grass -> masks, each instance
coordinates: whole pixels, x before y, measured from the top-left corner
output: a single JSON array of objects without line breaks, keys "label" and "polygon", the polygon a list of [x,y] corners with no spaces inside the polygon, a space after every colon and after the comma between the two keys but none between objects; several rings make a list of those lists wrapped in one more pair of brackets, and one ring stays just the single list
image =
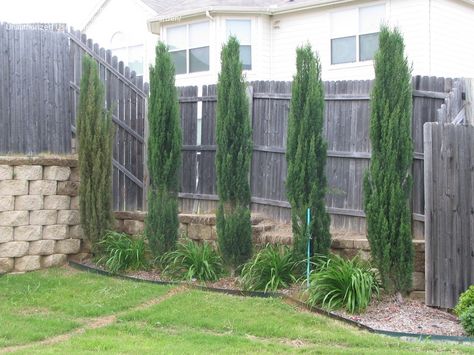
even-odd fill
[{"label": "grass", "polygon": [[[70,330],[83,324],[86,318],[117,314],[117,320],[109,325],[72,336],[59,343],[46,345],[32,344],[29,348],[17,350],[21,354],[82,354],[96,352],[108,354],[125,353],[164,353],[168,354],[195,353],[259,353],[263,354],[300,353],[402,354],[407,353],[474,353],[474,347],[427,342],[411,342],[370,334],[325,317],[302,311],[277,299],[244,298],[185,289],[173,290],[169,287],[124,281],[63,269],[0,277],[0,354],[6,345],[28,343]],[[159,303],[135,309],[129,308],[165,294],[171,290],[170,294]],[[16,318],[22,318],[19,324]]]},{"label": "grass", "polygon": [[17,275],[8,275],[0,277],[0,347],[35,341],[66,332],[78,327],[84,323],[84,318],[108,315],[126,309],[167,292],[167,287],[158,288],[154,285],[133,283],[122,280],[84,273],[65,268]]}]

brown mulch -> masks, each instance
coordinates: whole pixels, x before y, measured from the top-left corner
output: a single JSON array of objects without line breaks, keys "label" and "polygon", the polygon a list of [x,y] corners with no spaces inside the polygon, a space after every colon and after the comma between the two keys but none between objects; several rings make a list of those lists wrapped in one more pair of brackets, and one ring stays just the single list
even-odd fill
[{"label": "brown mulch", "polygon": [[[401,300],[394,296],[381,295],[379,298],[374,298],[369,306],[364,313],[353,315],[341,310],[331,312],[343,317],[375,329],[380,330],[419,334],[454,336],[466,336],[466,335],[457,317],[444,310],[428,307],[422,302],[418,300],[407,298]],[[242,290],[237,277],[225,277],[215,282],[201,282],[193,280],[188,283],[214,288],[233,290]],[[173,281],[168,278],[164,277],[156,270],[149,271],[131,271],[124,273],[127,276],[153,281]],[[281,293],[302,300],[305,295],[301,292],[302,288],[301,285],[295,285],[288,289],[278,291]],[[86,265],[106,270],[89,260],[82,263]]]},{"label": "brown mulch", "polygon": [[401,302],[394,296],[389,296],[385,295],[373,300],[365,312],[357,315],[353,315],[343,311],[335,311],[333,313],[358,322],[374,329],[410,333],[419,333],[433,335],[462,336],[466,336],[461,325],[456,316],[440,309],[428,307],[420,301],[411,299],[405,299]]}]

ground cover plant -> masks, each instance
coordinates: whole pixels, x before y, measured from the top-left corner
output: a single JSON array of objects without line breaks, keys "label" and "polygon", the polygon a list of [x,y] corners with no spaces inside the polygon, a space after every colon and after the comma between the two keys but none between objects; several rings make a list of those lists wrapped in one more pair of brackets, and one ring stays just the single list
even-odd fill
[{"label": "ground cover plant", "polygon": [[182,134],[180,125],[178,96],[175,84],[175,69],[166,45],[160,42],[156,48],[155,66],[150,68],[150,94],[148,116],[149,127],[148,146],[148,159],[147,163],[150,181],[147,198],[148,212],[145,222],[145,234],[149,241],[150,248],[156,257],[166,252],[175,249],[178,236],[178,229],[179,225],[177,196],[179,180],[178,173],[180,163]]},{"label": "ground cover plant", "polygon": [[364,209],[367,216],[367,236],[375,265],[379,271],[384,289],[389,292],[407,293],[412,284],[413,259],[414,253],[412,242],[410,196],[412,185],[411,171],[413,152],[411,129],[412,105],[412,90],[410,69],[404,53],[404,41],[400,32],[382,26],[379,37],[379,49],[375,56],[375,80],[371,96],[370,139],[372,146],[372,154],[371,163],[364,180]]},{"label": "ground cover plant", "polygon": [[474,306],[474,285],[471,285],[467,290],[460,295],[458,302],[454,310],[457,315],[459,316],[466,311],[469,307]]},{"label": "ground cover plant", "polygon": [[[75,271],[70,269],[56,269],[20,275],[9,275],[0,278],[0,353],[13,344],[27,344],[27,348],[7,349],[19,354],[39,354],[60,353],[71,354],[97,352],[109,354],[124,353],[194,353],[198,354],[221,353],[300,353],[409,354],[417,352],[473,353],[473,347],[432,343],[414,343],[367,333],[323,316],[303,311],[278,299],[246,298],[192,290],[181,287],[172,287],[127,281]],[[55,343],[38,344],[36,340],[70,331],[74,327],[83,327],[84,331],[64,335]],[[71,322],[58,325],[50,320]],[[95,327],[88,327],[87,323],[95,323]],[[5,318],[6,313],[17,317]],[[36,323],[27,323],[34,318]],[[41,320],[44,327],[39,326]]]},{"label": "ground cover plant", "polygon": [[266,245],[265,247],[256,253],[252,259],[243,266],[241,273],[241,282],[244,289],[252,291],[256,290],[271,291],[276,291],[277,289],[289,287],[298,280],[298,263],[292,250],[285,246]]},{"label": "ground cover plant", "polygon": [[106,231],[111,228],[113,219],[112,214],[112,153],[113,131],[111,112],[107,112],[104,108],[104,87],[100,80],[97,64],[93,59],[86,55],[83,59],[82,75],[80,89],[79,106],[77,120],[77,135],[79,152],[78,156],[81,182],[79,187],[81,224],[84,231],[84,235],[91,243],[93,253],[97,255],[99,251],[99,243]]},{"label": "ground cover plant", "polygon": [[147,256],[147,247],[142,236],[138,236],[132,237],[124,233],[112,231],[108,231],[101,242],[99,242],[102,252],[102,256],[96,263],[103,265],[113,273],[125,270],[135,270],[146,269],[148,265]]},{"label": "ground cover plant", "polygon": [[216,159],[217,188],[219,199],[216,221],[219,248],[225,264],[229,267],[233,277],[236,268],[248,260],[252,253],[252,232],[251,228],[249,171],[252,152],[252,134],[250,122],[248,99],[246,93],[246,84],[242,75],[242,64],[240,60],[240,46],[238,40],[232,36],[223,47],[221,53],[221,70],[219,74],[217,86],[216,137],[217,148]]},{"label": "ground cover plant", "polygon": [[460,295],[458,302],[454,310],[456,314],[459,318],[464,329],[469,335],[474,336],[474,285],[471,285],[467,290]]},{"label": "ground cover plant", "polygon": [[318,305],[330,310],[343,308],[350,313],[358,313],[362,311],[367,307],[371,300],[373,295],[379,295],[379,285],[375,274],[370,264],[357,256],[350,260],[346,260],[337,255],[332,255],[323,263],[319,265],[317,270],[310,275],[310,285],[308,289],[308,303],[311,305]]},{"label": "ground cover plant", "polygon": [[[327,188],[326,168],[327,144],[323,135],[324,113],[324,89],[321,77],[321,65],[318,57],[309,44],[303,47],[299,47],[296,52],[296,74],[293,79],[288,126],[287,146],[286,157],[288,165],[286,188],[288,199],[291,205],[294,252],[303,260],[306,256],[308,233],[313,237],[310,247],[310,254],[327,254],[331,243],[329,229],[330,220],[325,205],[325,196]],[[312,221],[307,225],[306,214],[308,207],[311,211]]]},{"label": "ground cover plant", "polygon": [[189,280],[196,279],[202,281],[217,281],[223,272],[223,266],[221,256],[207,243],[197,243],[191,240],[187,240],[179,244],[177,250],[166,253],[159,259],[159,264],[163,266],[163,274],[182,279]]}]

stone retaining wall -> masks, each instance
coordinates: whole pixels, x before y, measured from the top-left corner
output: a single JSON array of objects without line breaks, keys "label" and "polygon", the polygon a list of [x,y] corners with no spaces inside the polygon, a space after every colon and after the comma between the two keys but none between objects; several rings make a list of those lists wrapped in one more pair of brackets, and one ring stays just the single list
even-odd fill
[{"label": "stone retaining wall", "polygon": [[64,264],[68,256],[77,254],[86,250],[82,237],[80,225],[78,190],[79,172],[77,166],[77,156],[55,156],[25,157],[5,156],[0,158],[0,273],[29,271]]}]

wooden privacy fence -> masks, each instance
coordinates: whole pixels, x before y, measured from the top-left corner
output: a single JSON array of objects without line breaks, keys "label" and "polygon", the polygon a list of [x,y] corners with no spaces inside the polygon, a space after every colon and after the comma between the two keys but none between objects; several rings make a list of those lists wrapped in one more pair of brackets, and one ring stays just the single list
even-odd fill
[{"label": "wooden privacy fence", "polygon": [[467,289],[474,281],[474,127],[448,124],[427,123],[424,128],[425,169],[425,203],[426,207],[425,244],[426,304],[446,308],[452,308],[456,305],[460,293]]},{"label": "wooden privacy fence", "polygon": [[[370,160],[369,123],[371,81],[340,81],[336,82],[325,82],[325,133],[328,144],[327,177],[329,189],[326,201],[334,228],[364,234],[366,230],[362,186],[364,173]],[[289,105],[291,94],[291,82],[258,81],[250,84],[252,95],[252,122],[254,147],[251,170],[252,209],[280,221],[290,221],[290,210],[285,191],[286,167],[285,155]],[[181,117],[184,141],[181,180],[181,208],[188,212],[203,212],[215,210],[216,204],[216,174],[214,161],[216,148],[215,131],[216,109],[216,85],[202,87],[202,95],[198,97],[198,87],[180,88]],[[412,199],[414,225],[413,230],[415,238],[424,239],[424,230],[423,123],[451,119],[451,114],[443,114],[440,110],[443,104],[451,106],[462,99],[460,95],[451,98],[449,93],[460,87],[462,81],[450,79],[418,76],[413,78],[413,118],[412,127],[414,146],[413,174],[414,180]],[[201,145],[197,145],[197,116],[202,117]]]},{"label": "wooden privacy fence", "polygon": [[[69,70],[68,39],[62,31],[46,30],[31,30],[0,22],[0,153],[18,152],[28,154],[33,154],[41,152],[69,153],[71,149],[71,128],[69,118]],[[58,25],[56,29],[61,30]]]},{"label": "wooden privacy fence", "polygon": [[82,57],[86,54],[94,58],[98,64],[100,77],[105,89],[106,108],[112,111],[112,118],[115,130],[115,136],[113,154],[113,210],[139,210],[144,209],[146,192],[145,185],[146,170],[145,138],[147,101],[149,88],[147,83],[143,83],[142,77],[136,77],[135,73],[127,67],[113,55],[111,51],[100,47],[85,35],[72,29],[66,34],[69,39],[69,57],[70,83],[70,127],[74,129],[78,106],[82,71]]},{"label": "wooden privacy fence", "polygon": [[84,34],[73,30],[67,31],[65,25],[15,25],[0,23],[0,154],[11,153],[36,154],[44,152],[55,153],[71,153],[73,148],[76,116],[78,107],[79,89],[82,70],[82,58],[86,53],[98,62],[100,77],[105,87],[105,106],[112,111],[115,130],[115,140],[113,154],[113,177],[114,209],[119,210],[135,210],[144,208],[145,153],[144,148],[146,105],[148,94],[148,86],[108,50],[101,48]]}]

